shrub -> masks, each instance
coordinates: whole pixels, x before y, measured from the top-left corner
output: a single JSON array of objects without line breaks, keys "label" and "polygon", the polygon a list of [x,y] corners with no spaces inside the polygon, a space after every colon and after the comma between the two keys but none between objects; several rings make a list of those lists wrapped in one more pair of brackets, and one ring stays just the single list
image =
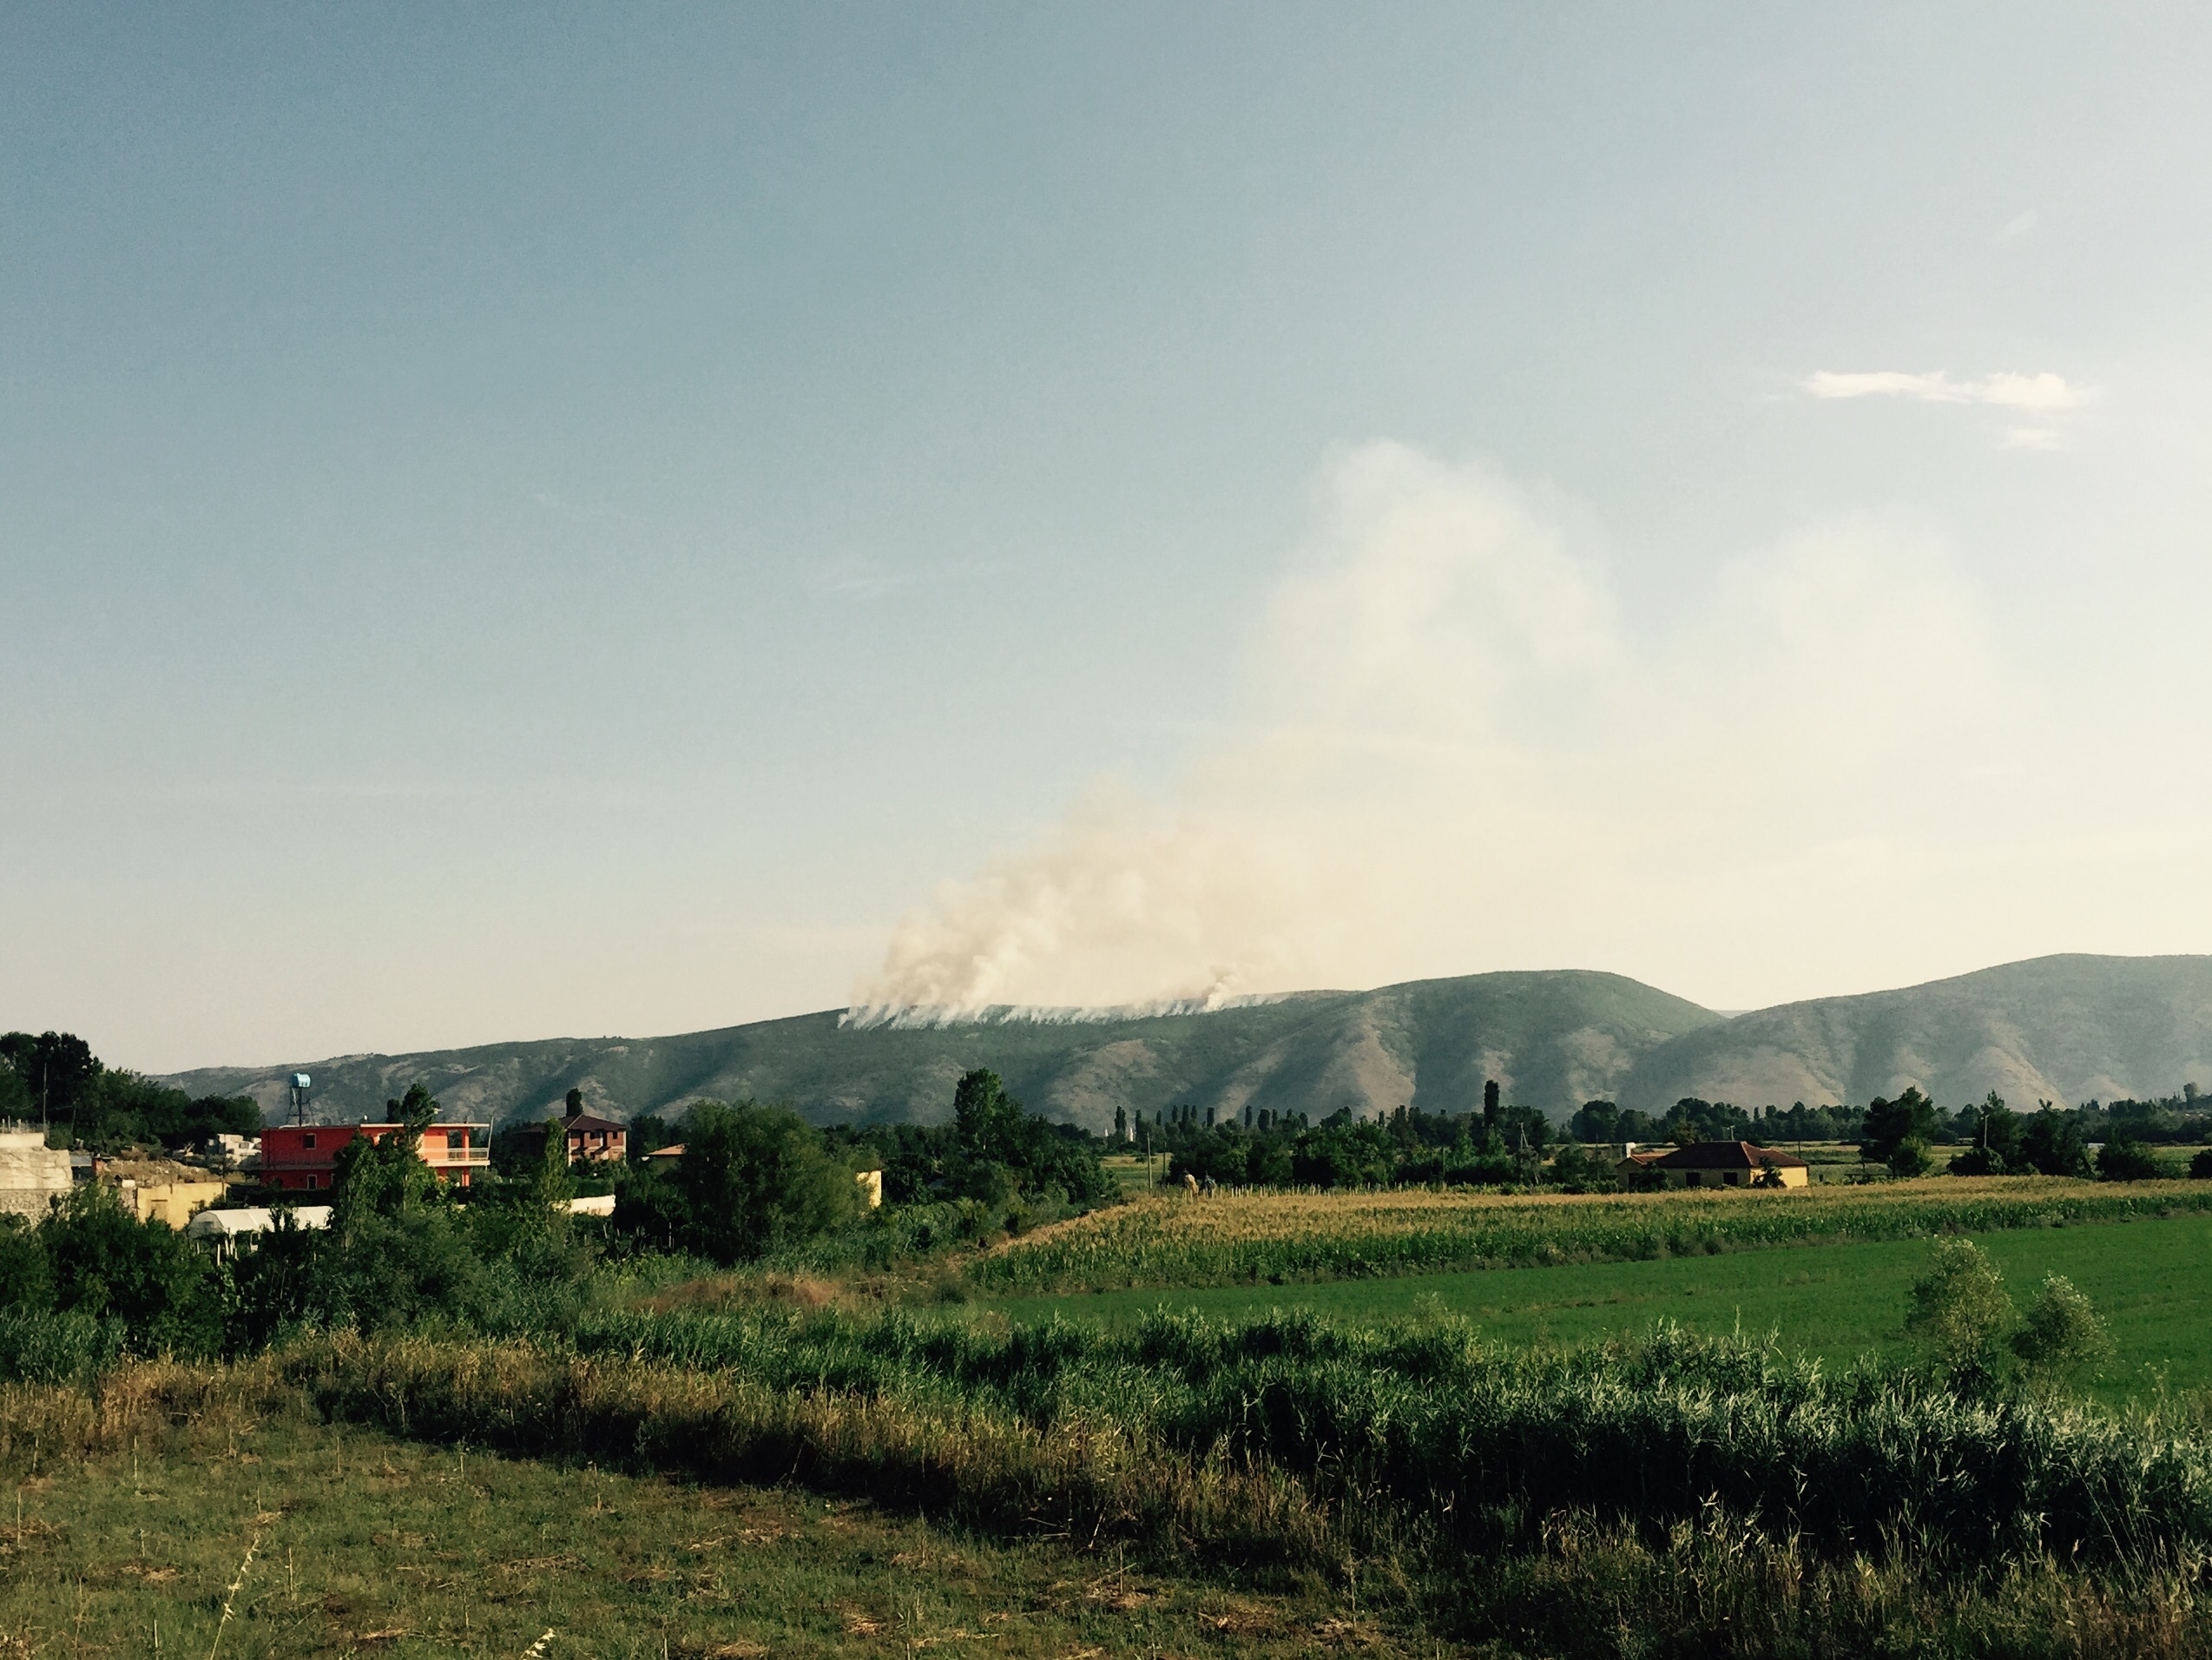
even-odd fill
[{"label": "shrub", "polygon": [[1946,1240],[1936,1245],[1928,1270],[1912,1285],[1906,1331],[1922,1344],[1947,1372],[1959,1379],[1986,1373],[1992,1347],[2017,1317],[1997,1268],[1971,1240]]},{"label": "shrub", "polygon": [[825,1152],[820,1135],[793,1111],[747,1102],[734,1106],[702,1101],[690,1113],[675,1184],[684,1196],[688,1243],[699,1253],[723,1264],[753,1260],[854,1216],[859,1208],[859,1191],[851,1170]]},{"label": "shrub", "polygon": [[2212,1179],[2212,1147],[2200,1150],[2193,1156],[2189,1167],[2189,1176],[2196,1179]]},{"label": "shrub", "polygon": [[2040,1380],[2052,1380],[2080,1371],[2106,1358],[2111,1347],[2103,1322],[2090,1302],[2065,1277],[2053,1274],[2045,1277],[2042,1292],[2027,1313],[2020,1329],[2012,1334],[2011,1346],[2030,1377]]},{"label": "shrub", "polygon": [[2153,1179],[2160,1175],[2157,1161],[2148,1147],[2129,1136],[2120,1136],[2106,1143],[2097,1156],[2096,1167],[2101,1180],[2127,1182]]},{"label": "shrub", "polygon": [[37,1231],[16,1215],[0,1215],[0,1309],[41,1311],[51,1307],[53,1294],[52,1274],[43,1240]]},{"label": "shrub", "polygon": [[52,1272],[53,1303],[57,1311],[122,1321],[133,1353],[148,1355],[172,1353],[187,1358],[211,1354],[221,1347],[221,1307],[218,1284],[211,1263],[195,1245],[161,1223],[142,1224],[122,1208],[113,1187],[93,1182],[72,1190],[56,1204],[37,1229]]},{"label": "shrub", "polygon": [[1888,1153],[1886,1162],[1892,1174],[1902,1179],[1925,1175],[1931,1166],[1927,1141],[1915,1136],[1908,1136],[1896,1142]]},{"label": "shrub", "polygon": [[0,1312],[0,1383],[89,1384],[116,1364],[126,1335],[121,1321],[99,1320],[81,1312],[60,1313],[21,1309]]}]

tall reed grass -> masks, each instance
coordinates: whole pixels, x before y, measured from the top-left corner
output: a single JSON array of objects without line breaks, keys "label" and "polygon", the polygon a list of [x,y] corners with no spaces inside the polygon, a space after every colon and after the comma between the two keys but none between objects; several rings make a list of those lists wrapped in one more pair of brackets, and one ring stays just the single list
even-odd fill
[{"label": "tall reed grass", "polygon": [[1833,1560],[1896,1551],[1972,1570],[2051,1555],[2069,1561],[2165,1565],[2212,1551],[2212,1447],[2146,1420],[2041,1399],[1965,1399],[1907,1370],[1871,1363],[1838,1376],[1760,1346],[1662,1329],[1648,1340],[1548,1352],[1494,1348],[1455,1321],[1374,1332],[1298,1313],[1239,1321],[1162,1313],[1119,1334],[1060,1322],[997,1332],[900,1313],[872,1318],[830,1312],[595,1316],[559,1343],[499,1346],[336,1341],[296,1352],[293,1363],[331,1413],[534,1452],[563,1448],[745,1479],[789,1473],[990,1522],[1052,1513],[1070,1531],[1170,1525],[1209,1548],[1288,1558],[1310,1556],[1320,1534],[1358,1542],[1429,1540],[1464,1551],[1523,1548],[1546,1516],[1572,1512],[1658,1539],[1719,1507],[1776,1539]]},{"label": "tall reed grass", "polygon": [[161,1425],[253,1420],[306,1400],[324,1415],[468,1446],[722,1480],[805,1483],[1004,1534],[1134,1552],[1163,1571],[1233,1571],[1241,1587],[1323,1584],[1359,1613],[1383,1612],[1504,1651],[1574,1656],[1733,1655],[2205,1656],[2205,1606],[2206,1447],[2148,1419],[2024,1402],[1960,1400],[1900,1372],[1873,1368],[1832,1378],[1750,1345],[1662,1332],[1650,1341],[1527,1357],[1493,1352],[1449,1321],[1377,1334],[1299,1316],[1239,1322],[1164,1316],[1121,1337],[1068,1327],[991,1332],[914,1316],[756,1314],[589,1319],[568,1341],[315,1339],[227,1370],[135,1363],[86,1390],[0,1388],[0,1468],[157,1439]]}]

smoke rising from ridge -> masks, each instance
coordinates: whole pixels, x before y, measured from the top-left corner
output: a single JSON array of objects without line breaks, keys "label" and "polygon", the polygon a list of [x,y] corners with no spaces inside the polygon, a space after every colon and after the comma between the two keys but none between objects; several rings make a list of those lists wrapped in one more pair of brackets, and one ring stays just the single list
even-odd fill
[{"label": "smoke rising from ridge", "polygon": [[1034,846],[1000,853],[971,878],[947,881],[899,922],[880,972],[856,989],[855,1004],[879,1009],[1192,1000],[1509,967],[1607,966],[1735,1007],[1927,963],[1929,929],[1955,931],[1941,963],[1988,960],[2054,919],[2020,896],[2038,869],[2101,856],[2097,840],[2056,840],[2008,811],[2031,797],[2037,708],[2001,663],[1984,609],[1930,532],[1902,518],[1866,516],[1820,525],[1736,559],[1668,618],[1631,618],[1604,564],[1570,529],[1572,516],[1484,466],[1450,466],[1397,444],[1374,444],[1345,455],[1327,473],[1315,530],[1273,589],[1243,647],[1229,737],[1194,759],[1163,800],[1107,778]]}]

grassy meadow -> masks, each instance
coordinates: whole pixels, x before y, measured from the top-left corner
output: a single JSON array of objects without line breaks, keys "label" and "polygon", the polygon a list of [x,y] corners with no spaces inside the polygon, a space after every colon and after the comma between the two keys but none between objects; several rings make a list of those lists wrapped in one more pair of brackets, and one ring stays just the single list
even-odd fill
[{"label": "grassy meadow", "polygon": [[95,1412],[84,1398],[43,1389],[0,1392],[0,1470],[9,1485],[0,1535],[0,1651],[10,1655],[279,1657],[336,1654],[629,1657],[645,1660],[763,1660],[763,1657],[961,1653],[1041,1657],[1175,1650],[1264,1657],[1348,1644],[1385,1657],[1401,1651],[1390,1633],[1327,1587],[1281,1586],[1262,1602],[1227,1584],[1142,1571],[1125,1557],[1056,1541],[991,1538],[787,1485],[737,1486],[616,1470],[571,1459],[504,1457],[322,1420],[261,1376],[232,1376],[213,1389],[185,1381],[192,1409],[179,1423],[180,1380],[152,1368],[123,1378]]}]

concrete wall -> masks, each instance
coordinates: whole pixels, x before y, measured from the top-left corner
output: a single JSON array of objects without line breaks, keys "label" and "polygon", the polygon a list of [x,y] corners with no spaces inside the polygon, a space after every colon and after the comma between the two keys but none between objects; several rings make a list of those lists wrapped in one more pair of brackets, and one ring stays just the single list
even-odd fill
[{"label": "concrete wall", "polygon": [[66,1150],[46,1148],[43,1132],[35,1130],[0,1130],[0,1213],[14,1213],[35,1219],[43,1215],[50,1198],[69,1192],[72,1182],[69,1156]]}]

